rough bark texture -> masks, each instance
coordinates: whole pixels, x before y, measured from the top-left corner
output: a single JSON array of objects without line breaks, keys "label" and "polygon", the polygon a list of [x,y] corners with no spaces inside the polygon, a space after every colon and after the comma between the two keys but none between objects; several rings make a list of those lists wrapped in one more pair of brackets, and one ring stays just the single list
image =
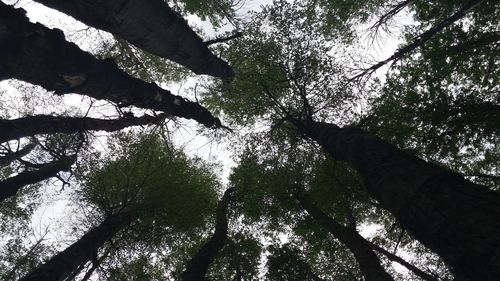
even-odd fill
[{"label": "rough bark texture", "polygon": [[217,206],[216,213],[216,220],[215,231],[211,238],[204,244],[189,262],[182,275],[182,281],[195,281],[208,280],[205,276],[211,263],[212,263],[215,257],[224,246],[228,233],[227,209],[230,202],[232,193],[234,189],[229,187],[225,192]]},{"label": "rough bark texture", "polygon": [[[15,152],[10,152],[1,157],[0,158],[0,167],[5,166],[7,166],[14,161],[19,159],[25,156],[31,152],[37,145],[36,142],[30,142],[22,148]],[[2,132],[2,135],[0,135],[0,140],[6,132],[2,127],[1,124],[1,120],[0,123],[0,132]],[[1,139],[0,142],[2,142]]]},{"label": "rough bark texture", "polygon": [[167,58],[187,67],[197,74],[206,74],[218,77],[227,78],[233,76],[233,71],[227,63],[213,54],[199,36],[191,29],[183,18],[175,12],[163,0],[96,0],[92,1],[84,0],[35,0],[38,2],[67,14],[90,26],[107,31],[118,37],[122,38],[142,49],[158,56]]},{"label": "rough bark texture", "polygon": [[61,117],[46,115],[41,115],[31,116],[10,120],[0,120],[0,142],[4,142],[9,140],[41,134],[68,133],[73,133],[91,130],[97,131],[101,130],[110,132],[119,130],[131,126],[153,124],[162,121],[166,116],[166,114],[161,114],[157,116],[144,115],[140,117],[125,117],[118,119],[99,119],[83,117]]},{"label": "rough bark texture", "polygon": [[0,202],[10,197],[15,196],[19,189],[27,185],[36,183],[50,178],[56,176],[58,172],[63,171],[68,171],[76,160],[76,156],[74,155],[72,156],[62,157],[59,159],[46,164],[39,168],[35,170],[22,172],[15,176],[6,179],[0,182]]},{"label": "rough bark texture", "polygon": [[498,280],[500,274],[500,194],[487,188],[468,181],[460,176],[441,167],[404,152],[393,146],[361,130],[354,128],[340,128],[333,124],[317,122],[308,122],[298,128],[306,135],[315,140],[333,157],[347,162],[358,171],[369,194],[379,201],[381,205],[395,216],[404,228],[423,244],[441,256],[452,268],[457,280],[473,281],[478,280]]},{"label": "rough bark texture", "polygon": [[318,223],[343,244],[352,252],[366,281],[395,281],[385,270],[381,265],[377,256],[373,251],[371,245],[357,232],[355,228],[346,227],[334,220],[313,204],[306,194],[300,193],[296,197],[302,208],[308,212],[315,220]]},{"label": "rough bark texture", "polygon": [[50,91],[55,91],[55,94],[75,93],[90,96],[97,99],[105,99],[117,103],[120,107],[133,106],[155,110],[163,111],[172,115],[195,120],[208,127],[220,126],[220,121],[211,115],[209,111],[197,103],[191,102],[179,96],[174,95],[152,83],[148,83],[130,76],[118,68],[112,60],[100,60],[83,51],[76,45],[65,40],[64,35],[60,30],[47,28],[40,24],[30,23],[23,9],[17,9],[0,2],[0,81],[6,79],[13,78],[39,85]]},{"label": "rough bark texture", "polygon": [[123,214],[107,217],[99,226],[92,229],[80,238],[80,239],[45,263],[34,270],[18,281],[62,281],[83,263],[89,261],[102,245],[109,240],[133,220],[130,216]]}]

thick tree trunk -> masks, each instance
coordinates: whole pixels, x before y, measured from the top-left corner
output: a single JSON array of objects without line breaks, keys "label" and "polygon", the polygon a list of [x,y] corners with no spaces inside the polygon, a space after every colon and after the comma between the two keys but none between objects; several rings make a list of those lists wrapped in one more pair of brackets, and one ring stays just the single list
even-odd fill
[{"label": "thick tree trunk", "polygon": [[157,116],[144,115],[140,117],[125,117],[117,119],[99,119],[83,117],[59,117],[47,115],[41,115],[31,116],[10,120],[0,120],[0,142],[4,142],[9,140],[41,134],[69,133],[73,133],[91,130],[97,131],[101,130],[110,132],[119,130],[131,126],[144,125],[157,123],[165,119],[166,114],[161,114]]},{"label": "thick tree trunk", "polygon": [[158,56],[167,58],[187,67],[197,74],[206,74],[218,77],[227,78],[233,76],[233,72],[230,66],[211,52],[202,40],[188,25],[184,19],[170,8],[164,0],[96,0],[92,1],[82,0],[35,0],[38,2],[67,14],[90,26],[107,31],[118,37],[122,38],[142,49]]},{"label": "thick tree trunk", "polygon": [[125,214],[119,214],[107,218],[98,226],[92,229],[80,238],[80,239],[45,263],[34,270],[18,281],[62,281],[83,263],[87,262],[96,254],[98,250],[104,243],[108,241],[120,231],[132,222],[132,217]]},{"label": "thick tree trunk", "polygon": [[310,122],[299,126],[299,130],[309,137],[315,140],[334,158],[348,162],[361,176],[369,194],[379,201],[380,205],[392,213],[406,230],[427,247],[439,254],[452,268],[457,279],[470,281],[481,280],[498,280],[500,274],[500,194],[466,180],[460,176],[443,168],[406,153],[391,145],[361,130],[354,128],[340,128],[332,123]]},{"label": "thick tree trunk", "polygon": [[[5,166],[7,166],[14,161],[19,159],[27,155],[28,154],[37,146],[36,142],[30,142],[22,148],[15,152],[10,152],[1,157],[0,158],[0,167]],[[2,128],[1,124],[2,124],[0,119],[0,132],[2,132],[2,135],[0,135],[0,142],[4,142],[1,140],[4,134],[6,134],[6,131]]]},{"label": "thick tree trunk", "polygon": [[365,239],[357,232],[355,228],[346,227],[334,220],[313,204],[306,194],[297,194],[296,198],[299,202],[302,208],[308,212],[315,220],[318,223],[343,244],[352,252],[366,281],[395,281],[385,270],[380,263],[379,259]]},{"label": "thick tree trunk", "polygon": [[17,9],[0,2],[0,81],[6,79],[13,78],[39,85],[50,91],[55,91],[55,94],[75,93],[89,96],[98,99],[105,99],[117,103],[120,107],[135,106],[147,109],[163,111],[172,115],[195,120],[208,127],[220,126],[220,121],[211,115],[209,111],[197,103],[191,102],[179,96],[174,95],[152,83],[148,83],[130,76],[118,68],[113,61],[96,59],[90,54],[83,51],[76,45],[66,41],[63,34],[60,30],[47,28],[40,24],[30,23],[23,9]]},{"label": "thick tree trunk", "polygon": [[33,171],[28,171],[22,172],[15,176],[6,179],[0,182],[0,202],[10,197],[15,196],[19,189],[27,185],[36,183],[50,178],[56,176],[58,172],[63,171],[68,171],[76,160],[76,156],[75,155],[71,156],[66,156],[59,159],[46,164],[39,168]]},{"label": "thick tree trunk", "polygon": [[212,263],[218,253],[224,246],[228,233],[227,209],[231,199],[233,188],[228,188],[217,205],[216,214],[216,220],[215,231],[211,238],[205,243],[189,262],[182,275],[182,281],[194,281],[207,280],[205,276],[211,263]]}]

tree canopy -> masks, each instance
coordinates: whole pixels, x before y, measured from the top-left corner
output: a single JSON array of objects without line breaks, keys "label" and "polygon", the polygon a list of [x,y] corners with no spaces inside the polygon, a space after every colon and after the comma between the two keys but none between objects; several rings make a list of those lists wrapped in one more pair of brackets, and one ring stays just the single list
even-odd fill
[{"label": "tree canopy", "polygon": [[[224,0],[85,1],[73,0],[0,1],[0,278],[4,280],[115,281],[181,280],[185,281],[246,280],[356,280],[495,281],[500,279],[500,70],[499,4],[492,0],[428,1],[421,0],[257,1],[258,8],[244,1]],[[47,19],[38,21],[31,5],[53,9]],[[50,22],[50,18],[73,23],[83,29]],[[199,156],[201,150],[209,150],[209,157]],[[213,146],[225,146],[213,154]]]}]

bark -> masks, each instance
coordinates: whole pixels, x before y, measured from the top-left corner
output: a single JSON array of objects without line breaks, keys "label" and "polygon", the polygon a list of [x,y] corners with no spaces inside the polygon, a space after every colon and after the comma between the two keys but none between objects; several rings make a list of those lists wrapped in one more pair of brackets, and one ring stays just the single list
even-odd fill
[{"label": "bark", "polygon": [[182,275],[182,281],[194,281],[207,280],[205,276],[211,264],[220,250],[224,247],[228,234],[228,230],[227,209],[231,199],[233,188],[228,188],[217,205],[216,214],[216,220],[215,231],[211,238],[204,244],[189,262]]},{"label": "bark", "polygon": [[35,0],[38,2],[67,14],[88,25],[111,33],[150,53],[169,59],[187,67],[197,74],[206,74],[218,77],[228,78],[234,75],[230,66],[224,61],[213,54],[207,47],[199,36],[191,29],[183,18],[170,8],[166,2],[161,0],[96,0],[92,1],[82,0]]},{"label": "bark", "polygon": [[[36,142],[30,142],[22,148],[18,150],[15,152],[10,152],[1,157],[0,158],[0,167],[5,166],[7,166],[14,161],[19,159],[25,156],[31,152],[37,145]],[[2,122],[0,119],[0,131],[4,134],[8,133],[1,126]],[[0,136],[0,142],[4,142],[1,140],[3,136],[3,135]]]},{"label": "bark", "polygon": [[308,212],[315,220],[318,223],[343,244],[352,252],[366,281],[395,281],[385,270],[380,263],[379,259],[373,251],[371,246],[367,242],[356,230],[357,229],[344,226],[333,219],[312,203],[306,194],[297,194],[296,198],[299,202],[302,208]]},{"label": "bark", "polygon": [[396,262],[405,267],[423,280],[428,281],[439,281],[439,279],[428,273],[427,273],[398,256],[379,246],[367,240],[365,241],[376,251],[384,255],[390,260],[394,262]]},{"label": "bark", "polygon": [[90,260],[97,252],[100,247],[133,221],[132,216],[124,214],[118,214],[107,218],[98,226],[90,230],[77,241],[42,265],[37,268],[18,281],[62,281],[82,264]]},{"label": "bark", "polygon": [[116,103],[121,107],[132,106],[155,110],[163,111],[172,115],[195,120],[208,127],[216,127],[221,126],[220,121],[216,118],[205,108],[198,104],[172,94],[153,83],[148,83],[130,76],[118,68],[112,60],[100,60],[83,51],[76,45],[65,40],[64,35],[60,30],[47,28],[40,24],[30,23],[23,9],[17,9],[0,2],[0,81],[6,79],[13,78],[39,85],[56,94],[75,93],[89,96],[98,99],[104,99]]},{"label": "bark", "polygon": [[58,172],[63,171],[68,171],[76,160],[76,154],[71,156],[64,156],[59,159],[46,164],[35,170],[31,171],[26,171],[22,172],[15,176],[6,179],[0,182],[0,203],[6,199],[16,195],[16,194],[22,187],[27,185],[36,183],[50,178],[56,176]]},{"label": "bark", "polygon": [[359,74],[350,79],[356,79],[361,77],[367,74],[372,73],[381,67],[388,63],[392,61],[397,61],[407,54],[411,52],[421,46],[434,37],[435,35],[462,18],[469,12],[474,8],[486,0],[473,0],[468,3],[461,8],[456,12],[450,16],[424,32],[419,35],[413,39],[413,42],[399,49],[392,55],[388,58],[384,60],[379,62],[372,66],[364,70]]},{"label": "bark", "polygon": [[9,140],[41,134],[70,133],[75,133],[90,130],[99,131],[99,130],[111,132],[120,130],[126,127],[151,124],[155,124],[163,120],[167,114],[161,114],[157,116],[144,115],[140,117],[129,116],[117,119],[99,119],[84,117],[62,117],[46,115],[41,115],[31,116],[10,120],[0,120],[0,131],[3,133],[0,136],[0,142],[4,142]]},{"label": "bark", "polygon": [[451,266],[457,280],[498,280],[500,273],[500,194],[489,189],[466,180],[461,176],[435,164],[429,163],[415,156],[406,153],[392,145],[356,128],[340,128],[333,124],[311,121],[298,126],[302,133],[319,143],[326,152],[336,159],[348,162],[362,178],[367,192],[379,202],[381,206],[391,212],[406,230],[427,247],[440,255],[443,260]]}]

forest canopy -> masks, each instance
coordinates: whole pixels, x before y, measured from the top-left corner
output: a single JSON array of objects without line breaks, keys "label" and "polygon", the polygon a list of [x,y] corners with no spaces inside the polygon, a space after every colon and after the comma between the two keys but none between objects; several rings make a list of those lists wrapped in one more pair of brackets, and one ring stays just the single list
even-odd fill
[{"label": "forest canopy", "polygon": [[91,2],[72,0],[0,1],[0,279],[13,281],[236,280],[452,281],[500,281],[500,27],[500,5],[494,0],[427,1],[421,0],[280,0],[266,1],[222,0],[98,0]]}]

